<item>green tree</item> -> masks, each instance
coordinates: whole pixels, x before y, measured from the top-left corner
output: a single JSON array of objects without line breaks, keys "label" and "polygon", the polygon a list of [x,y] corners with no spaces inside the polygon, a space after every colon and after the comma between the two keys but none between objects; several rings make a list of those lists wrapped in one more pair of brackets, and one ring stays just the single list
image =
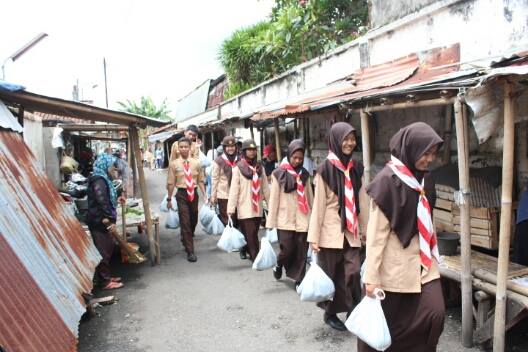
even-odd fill
[{"label": "green tree", "polygon": [[128,99],[124,102],[120,101],[116,102],[120,105],[120,110],[144,116],[156,118],[162,120],[173,120],[169,115],[170,111],[167,105],[166,99],[159,105],[161,106],[156,106],[151,97],[142,96],[139,102],[135,102]]},{"label": "green tree", "polygon": [[320,55],[338,46],[356,38],[366,30],[368,11],[368,5],[367,0],[276,0],[269,21],[260,22],[255,25],[237,30],[227,39],[223,42],[219,51],[219,59],[228,77],[229,84],[225,94],[227,99],[281,73],[297,65]]}]

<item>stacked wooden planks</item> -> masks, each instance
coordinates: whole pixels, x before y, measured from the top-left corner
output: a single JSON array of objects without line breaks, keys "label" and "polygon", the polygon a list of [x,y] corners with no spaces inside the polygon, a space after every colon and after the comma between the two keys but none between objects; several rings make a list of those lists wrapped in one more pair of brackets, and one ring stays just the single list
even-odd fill
[{"label": "stacked wooden planks", "polygon": [[[498,236],[499,216],[500,208],[494,207],[488,207],[474,206],[474,204],[482,205],[487,202],[476,199],[474,202],[473,198],[478,197],[478,193],[472,194],[472,205],[470,211],[470,222],[471,244],[477,246],[494,250],[498,248]],[[437,231],[455,232],[460,233],[460,210],[454,200],[454,194],[455,190],[449,186],[438,184],[436,185],[437,197],[434,213],[434,219]],[[472,178],[472,184],[479,183]]]}]

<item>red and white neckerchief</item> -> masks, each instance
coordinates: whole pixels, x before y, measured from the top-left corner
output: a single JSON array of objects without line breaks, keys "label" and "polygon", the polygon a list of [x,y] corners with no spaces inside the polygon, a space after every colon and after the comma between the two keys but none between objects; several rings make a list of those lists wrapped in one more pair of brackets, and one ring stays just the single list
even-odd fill
[{"label": "red and white neckerchief", "polygon": [[284,169],[296,179],[297,200],[300,211],[304,214],[308,214],[309,210],[308,202],[305,193],[305,189],[301,177],[301,173],[297,173],[288,161],[284,161],[280,167]]},{"label": "red and white neckerchief", "polygon": [[193,202],[195,195],[195,186],[190,166],[190,162],[187,160],[183,160],[183,167],[187,192],[188,201]]},{"label": "red and white neckerchief", "polygon": [[232,163],[225,154],[222,154],[222,158],[225,162],[226,164],[232,168],[234,168],[236,166],[238,159],[237,155]]},{"label": "red and white neckerchief", "polygon": [[421,185],[407,167],[398,159],[391,155],[391,161],[389,161],[387,165],[391,168],[395,175],[399,177],[405,184],[416,191],[420,194],[417,209],[417,222],[419,234],[420,254],[422,266],[427,270],[432,266],[432,257],[435,257],[438,262],[439,260],[439,255],[437,243],[437,239],[432,220],[430,205],[425,195],[424,182],[423,179]]},{"label": "red and white neckerchief", "polygon": [[330,162],[334,166],[343,173],[345,180],[344,184],[345,186],[345,207],[346,225],[348,230],[356,237],[358,236],[358,220],[356,208],[355,197],[352,181],[350,177],[350,171],[354,166],[351,158],[346,168],[336,155],[330,150],[327,158]]},{"label": "red and white neckerchief", "polygon": [[252,196],[252,205],[253,211],[257,213],[259,212],[260,192],[260,180],[259,176],[257,172],[257,168],[252,166],[245,160],[244,161],[250,169],[252,172],[252,180],[251,184]]}]

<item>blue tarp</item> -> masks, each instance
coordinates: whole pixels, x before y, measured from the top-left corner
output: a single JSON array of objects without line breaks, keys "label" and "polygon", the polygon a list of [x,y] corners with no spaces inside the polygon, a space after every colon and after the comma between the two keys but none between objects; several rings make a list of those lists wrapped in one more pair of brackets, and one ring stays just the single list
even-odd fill
[{"label": "blue tarp", "polygon": [[1,80],[0,81],[0,90],[7,91],[12,91],[10,92],[25,90],[25,87],[20,85],[11,83]]}]

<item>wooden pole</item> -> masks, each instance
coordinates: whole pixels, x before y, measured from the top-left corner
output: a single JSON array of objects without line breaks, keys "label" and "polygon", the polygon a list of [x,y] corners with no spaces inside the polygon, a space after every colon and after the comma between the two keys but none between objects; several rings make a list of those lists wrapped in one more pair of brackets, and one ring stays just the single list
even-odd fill
[{"label": "wooden pole", "polygon": [[369,184],[371,180],[371,163],[372,165],[371,154],[370,130],[369,121],[369,115],[362,109],[360,110],[361,124],[361,129],[362,145],[363,153],[364,175],[364,180],[365,184]]},{"label": "wooden pole", "polygon": [[[127,147],[129,151],[129,165],[132,171],[133,192],[132,196],[137,199],[138,195],[138,185],[137,170],[140,166],[142,168],[143,166],[142,161],[140,164],[136,163],[136,159],[134,158],[134,154],[130,137],[129,137],[127,141]],[[127,194],[127,196],[131,196],[132,195]]]},{"label": "wooden pole", "polygon": [[298,120],[296,119],[294,119],[294,139],[298,139],[299,137]]},{"label": "wooden pole", "polygon": [[[155,264],[155,255],[156,251],[154,238],[153,233],[153,227],[150,209],[150,205],[147,186],[146,185],[144,170],[143,168],[137,168],[139,176],[139,181],[142,198],[145,217],[146,229],[149,247],[149,258],[152,266]],[[130,127],[130,131],[129,133],[131,141],[133,148],[134,156],[136,159],[136,163],[139,164],[141,156],[140,155],[140,149],[139,144],[138,131],[136,127]]]},{"label": "wooden pole", "polygon": [[277,118],[275,119],[274,120],[275,139],[276,149],[276,153],[278,162],[280,163],[282,159],[281,152],[280,142],[279,123],[279,119]]},{"label": "wooden pole", "polygon": [[515,136],[514,127],[514,101],[512,85],[508,82],[505,82],[504,89],[504,127],[503,150],[502,181],[501,210],[499,240],[499,252],[497,272],[497,287],[495,313],[493,351],[498,352],[504,351],[505,345],[505,328],[506,306],[506,286],[508,270],[511,227],[513,178],[514,162],[514,140]]},{"label": "wooden pole", "polygon": [[451,146],[452,124],[452,115],[453,109],[452,105],[447,105],[445,108],[445,115],[444,138],[444,151],[443,155],[442,162],[445,165],[450,163],[451,153]]},{"label": "wooden pole", "polygon": [[251,139],[255,140],[253,139],[255,139],[254,134],[254,130],[253,123],[250,123],[250,129]]},{"label": "wooden pole", "polygon": [[469,181],[469,165],[466,151],[468,143],[466,139],[465,128],[466,121],[464,112],[465,106],[458,98],[454,103],[457,141],[457,146],[459,177],[459,199],[461,230],[460,234],[461,238],[461,280],[462,302],[462,342],[463,346],[468,348],[473,345],[473,315],[472,292],[471,257],[470,210],[469,198],[470,194]]}]

